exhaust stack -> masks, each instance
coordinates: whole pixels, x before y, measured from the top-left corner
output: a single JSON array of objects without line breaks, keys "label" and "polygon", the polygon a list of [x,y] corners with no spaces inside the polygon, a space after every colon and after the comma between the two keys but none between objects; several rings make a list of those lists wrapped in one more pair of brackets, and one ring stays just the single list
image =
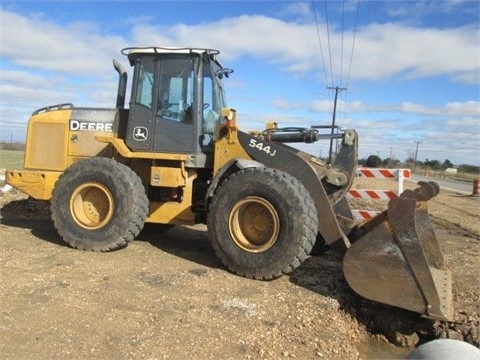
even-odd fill
[{"label": "exhaust stack", "polygon": [[117,61],[118,60],[113,59],[113,65],[116,71],[118,72],[119,76],[119,81],[118,85],[117,96],[116,107],[122,109],[124,108],[126,95],[127,79],[128,75],[125,67]]}]

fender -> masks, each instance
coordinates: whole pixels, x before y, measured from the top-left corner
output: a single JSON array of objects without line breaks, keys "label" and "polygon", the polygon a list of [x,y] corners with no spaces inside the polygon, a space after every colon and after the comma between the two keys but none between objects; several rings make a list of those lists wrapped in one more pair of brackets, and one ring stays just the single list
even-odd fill
[{"label": "fender", "polygon": [[221,180],[238,171],[249,168],[260,167],[266,166],[257,161],[238,158],[236,158],[227,162],[217,173],[213,179],[207,191],[205,199],[205,204],[208,204],[213,195]]}]

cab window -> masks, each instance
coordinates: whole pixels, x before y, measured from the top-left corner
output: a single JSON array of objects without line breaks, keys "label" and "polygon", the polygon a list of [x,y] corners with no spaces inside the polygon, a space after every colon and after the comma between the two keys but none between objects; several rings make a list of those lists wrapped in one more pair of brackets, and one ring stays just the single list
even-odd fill
[{"label": "cab window", "polygon": [[160,82],[156,114],[171,120],[192,124],[192,107],[194,100],[194,61],[190,58],[183,59],[173,58],[162,59],[160,69],[159,82]]},{"label": "cab window", "polygon": [[143,61],[139,69],[139,74],[138,79],[136,96],[135,100],[136,104],[140,104],[148,108],[148,109],[152,109],[153,88],[154,84],[154,61]]}]

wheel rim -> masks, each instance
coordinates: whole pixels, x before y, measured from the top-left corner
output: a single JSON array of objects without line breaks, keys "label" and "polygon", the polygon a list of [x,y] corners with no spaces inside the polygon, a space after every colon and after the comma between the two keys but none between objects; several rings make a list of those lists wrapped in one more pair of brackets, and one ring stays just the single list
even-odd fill
[{"label": "wheel rim", "polygon": [[280,228],[280,222],[279,217],[275,209],[271,203],[264,199],[259,197],[251,196],[243,199],[236,204],[232,210],[229,217],[229,227],[230,233],[235,243],[241,248],[250,252],[262,252],[270,248],[275,242],[278,236]]},{"label": "wheel rim", "polygon": [[82,185],[77,188],[72,195],[70,201],[70,211],[76,223],[81,226],[87,229],[92,230],[100,228],[110,221],[112,219],[114,207],[113,197],[110,191],[102,184],[93,182],[89,182]]}]

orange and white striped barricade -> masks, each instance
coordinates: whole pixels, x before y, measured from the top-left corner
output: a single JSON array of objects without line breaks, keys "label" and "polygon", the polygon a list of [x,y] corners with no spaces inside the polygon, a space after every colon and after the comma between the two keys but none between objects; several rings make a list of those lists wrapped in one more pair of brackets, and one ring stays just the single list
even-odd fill
[{"label": "orange and white striped barricade", "polygon": [[[398,179],[398,184],[397,191],[391,190],[356,189],[350,189],[347,193],[347,199],[362,199],[385,200],[390,200],[399,196],[404,191],[403,183],[404,179],[407,179],[411,177],[411,173],[409,169],[395,169],[373,168],[358,168],[355,174],[359,177],[376,178],[391,178]],[[367,220],[375,216],[380,213],[380,211],[370,210],[360,210],[352,209],[352,212],[356,220]]]}]

